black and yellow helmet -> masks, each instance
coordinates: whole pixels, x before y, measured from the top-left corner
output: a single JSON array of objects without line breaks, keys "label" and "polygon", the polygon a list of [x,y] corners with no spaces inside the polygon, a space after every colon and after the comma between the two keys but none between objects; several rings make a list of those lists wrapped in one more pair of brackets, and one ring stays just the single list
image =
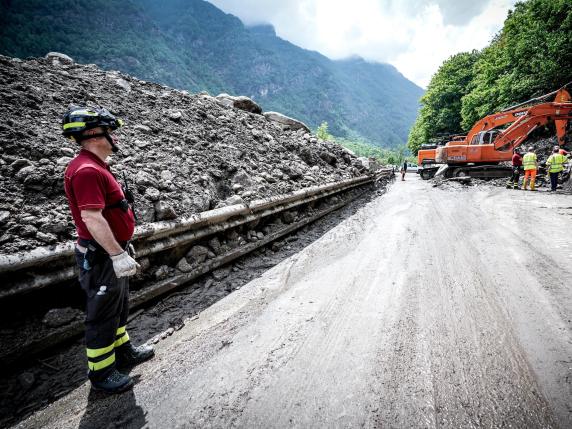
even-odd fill
[{"label": "black and yellow helmet", "polygon": [[80,137],[84,131],[95,128],[100,127],[111,130],[115,130],[123,125],[123,121],[117,118],[105,109],[101,109],[89,107],[71,106],[64,115],[62,122],[63,134],[66,137],[81,143],[82,138]]}]

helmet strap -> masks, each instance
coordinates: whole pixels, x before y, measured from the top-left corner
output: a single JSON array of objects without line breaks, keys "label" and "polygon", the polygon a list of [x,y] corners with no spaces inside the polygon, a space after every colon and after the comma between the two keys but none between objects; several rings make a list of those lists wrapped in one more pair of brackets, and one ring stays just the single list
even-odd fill
[{"label": "helmet strap", "polygon": [[114,153],[118,153],[119,149],[117,145],[116,146],[111,136],[108,132],[103,132],[101,133],[94,134],[88,135],[84,135],[76,136],[75,138],[77,142],[81,144],[83,141],[88,140],[94,138],[102,137],[106,138],[106,139],[111,146]]}]

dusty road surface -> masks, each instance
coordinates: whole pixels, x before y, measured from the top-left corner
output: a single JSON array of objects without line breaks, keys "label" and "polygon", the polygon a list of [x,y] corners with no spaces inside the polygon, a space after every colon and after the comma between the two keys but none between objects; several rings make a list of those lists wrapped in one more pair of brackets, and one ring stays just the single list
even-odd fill
[{"label": "dusty road surface", "polygon": [[517,428],[572,427],[572,245],[570,239],[572,196],[514,191],[483,186],[463,189],[435,188],[409,174],[406,182],[397,181],[386,195],[377,198],[311,245],[200,314],[179,331],[157,345],[157,357],[131,372],[139,380],[133,392],[112,398],[90,393],[87,384],[19,424],[31,428],[149,427],[154,428],[217,427],[279,428],[286,427],[512,427]]}]

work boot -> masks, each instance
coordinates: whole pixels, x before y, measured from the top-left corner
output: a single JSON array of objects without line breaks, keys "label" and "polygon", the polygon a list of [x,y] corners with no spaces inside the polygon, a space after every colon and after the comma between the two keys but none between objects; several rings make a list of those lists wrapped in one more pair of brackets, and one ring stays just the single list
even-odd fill
[{"label": "work boot", "polygon": [[139,364],[153,357],[154,353],[153,347],[145,344],[141,345],[137,347],[133,346],[131,342],[128,342],[115,349],[117,365],[122,368],[131,367]]},{"label": "work boot", "polygon": [[91,385],[94,390],[102,391],[106,393],[113,394],[120,393],[130,389],[133,387],[133,379],[129,376],[121,373],[114,369],[112,373],[102,380],[98,381],[91,380]]},{"label": "work boot", "polygon": [[532,191],[536,191],[535,186],[535,181],[533,180],[531,180],[530,185],[530,190]]}]

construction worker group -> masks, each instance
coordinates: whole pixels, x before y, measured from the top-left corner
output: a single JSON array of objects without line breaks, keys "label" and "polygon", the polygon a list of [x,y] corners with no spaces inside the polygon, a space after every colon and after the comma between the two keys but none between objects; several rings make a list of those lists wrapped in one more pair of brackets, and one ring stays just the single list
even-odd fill
[{"label": "construction worker group", "polygon": [[[524,172],[524,177],[521,189],[526,190],[536,191],[537,173],[539,169],[538,159],[533,147],[531,145],[523,157],[516,148],[513,152],[512,162],[513,172],[511,178],[507,184],[507,188],[518,189],[520,176],[522,169]],[[546,162],[546,168],[550,181],[551,186],[549,192],[554,192],[557,190],[559,177],[564,170],[568,162],[568,158],[565,151],[558,146],[554,146],[552,153]]]}]

